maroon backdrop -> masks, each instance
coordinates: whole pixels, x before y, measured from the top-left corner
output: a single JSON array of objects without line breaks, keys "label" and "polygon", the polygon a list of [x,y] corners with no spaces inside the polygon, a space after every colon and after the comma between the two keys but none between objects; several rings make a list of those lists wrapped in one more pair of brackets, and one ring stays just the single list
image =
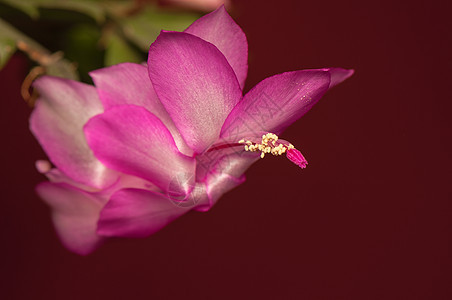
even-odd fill
[{"label": "maroon backdrop", "polygon": [[61,246],[52,228],[48,208],[34,195],[33,186],[44,178],[34,170],[34,161],[46,157],[28,130],[27,120],[30,111],[17,93],[25,74],[26,62],[17,57],[0,73],[2,107],[1,112],[2,205],[1,222],[1,292],[5,299],[399,299],[452,299],[451,276],[451,154],[452,149],[450,112],[451,28],[450,9],[440,5],[440,1],[365,1],[267,1],[235,1],[233,15],[248,37],[250,51],[247,90],[269,75],[291,70],[332,66],[353,68],[357,71],[350,80],[330,91],[314,109],[286,131],[283,137],[298,145],[309,161],[309,167],[302,171],[283,158],[267,158],[254,165],[247,173],[247,182],[224,196],[212,210],[206,213],[191,212],[150,238],[131,240],[113,240],[90,256],[82,257],[70,253]]}]

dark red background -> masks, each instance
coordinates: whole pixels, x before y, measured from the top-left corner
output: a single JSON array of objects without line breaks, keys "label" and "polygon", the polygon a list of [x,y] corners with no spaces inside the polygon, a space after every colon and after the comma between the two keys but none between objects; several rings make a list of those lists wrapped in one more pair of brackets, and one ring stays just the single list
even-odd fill
[{"label": "dark red background", "polygon": [[30,111],[17,93],[26,71],[26,62],[16,59],[0,73],[2,107],[1,112],[2,167],[1,194],[1,292],[8,299],[433,299],[452,299],[451,232],[451,109],[451,10],[439,1],[280,1],[235,1],[233,15],[248,36],[250,49],[248,89],[267,76],[289,70],[335,66],[354,68],[357,72],[350,80],[330,91],[314,109],[284,133],[284,138],[299,146],[309,161],[309,167],[302,171],[283,158],[268,158],[255,164],[247,173],[247,182],[224,196],[212,210],[206,213],[190,213],[150,238],[112,241],[90,256],[82,257],[70,253],[61,246],[52,228],[48,209],[34,193],[33,186],[44,178],[34,170],[34,161],[46,157],[28,130],[27,120]]}]

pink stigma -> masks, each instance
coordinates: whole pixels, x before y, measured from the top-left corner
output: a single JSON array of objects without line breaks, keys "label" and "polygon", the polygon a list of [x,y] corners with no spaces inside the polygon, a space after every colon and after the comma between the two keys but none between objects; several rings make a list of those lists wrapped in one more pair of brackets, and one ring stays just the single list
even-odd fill
[{"label": "pink stigma", "polygon": [[294,149],[288,149],[286,155],[289,160],[303,169],[306,168],[306,167],[308,163],[306,159],[304,157],[301,152],[296,149],[292,148]]}]

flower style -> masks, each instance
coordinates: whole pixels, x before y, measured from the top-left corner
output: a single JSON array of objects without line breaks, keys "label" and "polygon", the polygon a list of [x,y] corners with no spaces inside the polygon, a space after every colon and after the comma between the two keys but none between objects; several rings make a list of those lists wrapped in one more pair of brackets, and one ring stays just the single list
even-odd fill
[{"label": "flower style", "polygon": [[285,156],[303,169],[307,163],[302,154],[289,142],[279,139],[277,135],[308,111],[328,89],[352,75],[353,71],[336,68],[288,72],[265,79],[243,97],[242,91],[247,74],[247,43],[245,34],[221,6],[215,11],[199,19],[183,32],[162,32],[150,48],[147,66],[137,64],[125,63],[91,72],[95,86],[60,78],[45,76],[37,80],[34,85],[40,95],[30,119],[31,129],[55,167],[46,161],[37,161],[37,169],[48,177],[49,181],[39,184],[36,189],[41,198],[52,207],[53,222],[63,244],[70,250],[79,254],[90,253],[109,237],[144,237],[154,233],[190,210],[208,211],[225,192],[244,182],[244,172],[253,163],[268,154]]}]

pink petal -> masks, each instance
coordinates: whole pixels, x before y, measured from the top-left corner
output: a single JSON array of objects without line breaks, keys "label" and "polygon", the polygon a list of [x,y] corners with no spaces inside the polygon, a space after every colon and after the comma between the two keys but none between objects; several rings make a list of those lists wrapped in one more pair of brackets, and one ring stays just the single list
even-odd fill
[{"label": "pink petal", "polygon": [[123,63],[91,72],[90,74],[96,86],[99,97],[105,109],[118,105],[128,104],[132,104],[143,107],[152,113],[161,120],[171,133],[179,149],[185,154],[192,155],[192,151],[185,143],[169,115],[158,98],[154,90],[151,82],[149,78],[147,67],[139,64],[129,63]]},{"label": "pink petal", "polygon": [[229,63],[234,70],[242,90],[247,76],[248,66],[247,62],[248,56],[248,46],[246,37],[244,33],[238,25],[234,21],[226,11],[224,5],[215,10],[215,11],[200,18],[184,31],[186,32],[195,35],[215,45],[224,55],[227,59]]},{"label": "pink petal", "polygon": [[41,95],[30,118],[30,129],[38,140],[53,163],[63,172],[74,180],[84,184],[99,188],[112,184],[117,179],[117,173],[106,168],[101,162],[96,159],[87,144],[82,129],[85,123],[93,116],[103,112],[103,108],[98,98],[95,88],[85,84],[60,78],[46,76],[37,80],[34,85]]},{"label": "pink petal", "polygon": [[182,154],[178,150],[170,133],[159,119],[144,108],[132,105],[114,106],[102,114],[94,117],[84,127],[88,143],[98,159],[111,168],[129,174],[143,178],[153,183],[163,190],[167,190],[176,175],[187,179],[179,185],[173,185],[173,189],[182,194],[188,193],[193,181],[192,177],[195,170],[195,160]]},{"label": "pink petal", "polygon": [[44,182],[35,187],[38,194],[52,209],[52,217],[55,228],[61,241],[66,248],[80,255],[85,255],[90,253],[100,246],[104,239],[96,234],[96,229],[100,211],[103,205],[103,201],[92,194],[87,193],[63,183],[56,183]]},{"label": "pink petal", "polygon": [[155,42],[151,45],[148,63],[150,77],[157,95],[168,112],[188,145],[197,153],[201,153],[218,139],[222,124],[231,110],[241,98],[241,91],[234,72],[224,56],[215,46],[191,34],[175,32],[162,32]]},{"label": "pink petal", "polygon": [[[99,189],[77,182],[73,180],[69,177],[56,168],[52,168],[50,162],[41,160],[36,162],[36,167],[39,172],[46,176],[49,181],[56,183],[64,183],[85,191],[88,192],[99,192]],[[107,190],[108,189],[112,188],[115,184],[108,186]]]},{"label": "pink petal", "polygon": [[304,70],[284,73],[267,78],[254,87],[234,109],[228,117],[222,129],[221,137],[234,138],[238,140],[244,137],[251,136],[257,132],[270,132],[279,134],[291,124],[302,116],[313,107],[328,89],[331,83],[331,76],[333,73],[335,80],[334,85],[352,74],[348,73],[344,77],[345,70],[337,69],[331,72],[329,68],[320,70]]},{"label": "pink petal", "polygon": [[[239,185],[245,181],[244,173],[246,169],[259,159],[260,155],[253,152],[246,152],[243,145],[241,144],[237,147],[229,147],[218,149],[212,148],[210,149],[202,155],[196,157],[197,161],[197,181],[204,182],[206,185],[206,192],[208,197],[208,201],[203,201],[195,210],[204,211],[209,210],[223,194]],[[222,141],[221,144],[227,143],[226,141]]]},{"label": "pink petal", "polygon": [[101,235],[111,237],[146,237],[156,232],[177,218],[190,210],[189,208],[179,206],[164,195],[148,191],[137,189],[122,189],[113,195],[103,209],[100,215],[97,232]]},{"label": "pink petal", "polygon": [[209,202],[203,205],[199,205],[196,209],[198,211],[207,211],[213,207],[221,196],[232,189],[243,183],[246,179],[244,175],[238,178],[236,178],[226,173],[211,173],[206,179],[205,183],[207,188],[207,193]]},{"label": "pink petal", "polygon": [[229,147],[217,149],[217,148],[229,143],[223,140],[222,142],[213,146],[206,152],[196,157],[197,162],[196,177],[196,181],[205,181],[205,178],[211,173],[217,173],[219,174],[224,173],[237,178],[241,177],[248,167],[260,158],[260,153],[254,152],[245,152],[243,144],[238,144],[234,147]]},{"label": "pink petal", "polygon": [[353,75],[354,74],[354,70],[350,69],[334,68],[326,68],[321,70],[329,71],[331,76],[331,80],[329,88],[331,89],[331,88],[347,79]]}]

